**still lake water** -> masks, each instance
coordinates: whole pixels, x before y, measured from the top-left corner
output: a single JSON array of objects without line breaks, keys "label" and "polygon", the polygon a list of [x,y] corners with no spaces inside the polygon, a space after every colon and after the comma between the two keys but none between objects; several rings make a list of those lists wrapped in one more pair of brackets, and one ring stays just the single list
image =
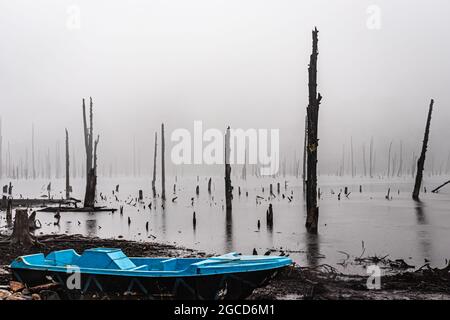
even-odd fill
[{"label": "still lake water", "polygon": [[[207,177],[184,177],[178,177],[175,194],[173,193],[174,177],[168,177],[166,187],[167,198],[166,205],[162,208],[160,199],[153,200],[152,211],[147,207],[151,200],[151,178],[99,178],[98,193],[107,197],[107,201],[99,201],[99,204],[118,209],[120,205],[124,206],[123,216],[118,212],[80,213],[61,213],[60,226],[54,225],[55,220],[52,213],[37,212],[37,217],[44,226],[35,233],[56,233],[79,234],[109,238],[120,238],[139,241],[154,241],[179,245],[213,254],[222,254],[233,250],[250,255],[255,247],[260,255],[269,249],[284,250],[300,265],[312,265],[326,263],[335,266],[346,257],[338,251],[344,251],[353,256],[360,256],[364,242],[365,256],[384,256],[389,254],[390,259],[402,258],[417,267],[424,264],[425,259],[430,260],[432,265],[442,267],[450,256],[450,186],[445,187],[439,194],[431,194],[431,190],[449,177],[425,177],[424,185],[429,191],[421,194],[421,204],[411,201],[412,177],[405,177],[388,180],[378,178],[368,179],[357,179],[322,176],[319,180],[322,196],[320,202],[319,233],[316,237],[305,233],[305,209],[301,181],[295,177],[240,180],[233,178],[234,194],[232,215],[227,217],[224,207],[223,177],[213,177],[213,190],[210,196],[207,191]],[[46,194],[47,180],[13,181],[15,197],[35,198]],[[65,180],[52,180],[52,197],[62,198]],[[71,180],[74,191],[72,195],[77,198],[83,198],[84,180]],[[266,227],[265,214],[269,203],[273,203],[274,219],[273,230]],[[5,212],[0,212],[0,232],[6,232]],[[351,193],[348,198],[342,195],[340,202],[336,196],[346,185]],[[120,184],[119,203],[112,194],[116,184]],[[140,188],[144,193],[144,201],[140,203],[135,202]],[[277,198],[268,200],[270,182]],[[390,186],[393,200],[386,200],[385,196]],[[283,199],[282,194],[293,195],[293,200]],[[192,219],[194,210],[197,222],[194,229]],[[200,196],[196,196],[195,189],[198,184],[200,188]],[[281,186],[281,194],[277,194],[277,181]],[[257,220],[261,220],[261,228],[257,228]],[[265,198],[257,202],[257,195]],[[237,194],[241,186],[241,197]],[[149,221],[149,232],[145,230]],[[363,192],[358,192],[361,184]],[[128,216],[132,222],[128,226]],[[160,191],[159,181],[156,188]]]}]

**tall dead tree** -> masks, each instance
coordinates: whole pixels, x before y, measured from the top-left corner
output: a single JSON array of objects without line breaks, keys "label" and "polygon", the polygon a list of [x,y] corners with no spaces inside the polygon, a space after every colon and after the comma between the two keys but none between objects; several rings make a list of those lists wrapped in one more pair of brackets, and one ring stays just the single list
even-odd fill
[{"label": "tall dead tree", "polygon": [[417,169],[414,189],[413,191],[412,198],[415,200],[419,200],[419,195],[422,182],[424,166],[426,153],[428,144],[430,127],[433,108],[434,104],[434,100],[432,98],[431,100],[428,113],[428,115],[425,130],[421,153],[417,163]]},{"label": "tall dead tree", "polygon": [[34,124],[32,124],[32,171],[33,179],[36,179],[36,175],[35,158],[35,143],[34,128]]},{"label": "tall dead tree", "polygon": [[398,178],[399,177],[402,175],[403,171],[403,144],[401,140],[400,142],[400,151],[399,151],[400,153],[399,166],[397,174]]},{"label": "tall dead tree", "polygon": [[245,153],[245,158],[243,166],[242,171],[241,179],[244,180],[246,180],[247,174],[247,166],[246,168],[247,162],[247,148],[246,146]]},{"label": "tall dead tree", "polygon": [[363,164],[364,176],[367,176],[366,159],[366,156],[365,149],[366,151],[365,144],[363,144],[362,148]]},{"label": "tall dead tree", "polygon": [[90,98],[89,127],[88,127],[86,115],[85,99],[83,99],[83,116],[84,134],[86,157],[86,186],[84,203],[84,207],[89,208],[94,208],[95,204],[96,191],[97,179],[97,148],[99,140],[99,135],[94,143],[93,135],[94,137],[93,122],[93,105],[92,98]]},{"label": "tall dead tree", "polygon": [[165,189],[165,144],[164,129],[164,125],[162,122],[161,127],[161,177],[162,187],[161,194],[161,198],[163,201],[166,200]]},{"label": "tall dead tree", "polygon": [[157,150],[157,132],[155,132],[154,149],[154,153],[153,170],[152,187],[152,191],[154,199],[156,196],[156,168]]},{"label": "tall dead tree", "polygon": [[318,138],[318,120],[319,108],[322,97],[320,93],[317,93],[317,68],[318,46],[318,31],[316,27],[312,32],[312,53],[310,57],[310,63],[308,68],[309,80],[309,101],[307,109],[308,130],[307,157],[307,188],[306,197],[307,217],[305,226],[309,233],[317,233],[318,229],[318,225],[319,209],[317,205],[317,160]]},{"label": "tall dead tree", "polygon": [[3,177],[3,160],[2,143],[2,119],[0,116],[0,179],[4,178]]},{"label": "tall dead tree", "polygon": [[352,178],[354,178],[355,174],[354,158],[353,145],[353,140],[351,136],[351,170]]},{"label": "tall dead tree", "polygon": [[374,158],[373,141],[373,136],[370,141],[369,156],[369,175],[371,179],[373,176],[373,168]]},{"label": "tall dead tree", "polygon": [[231,171],[230,156],[231,152],[230,143],[230,127],[227,127],[225,137],[225,193],[226,207],[227,213],[232,211],[232,190],[233,188],[231,182]]},{"label": "tall dead tree", "polygon": [[392,145],[392,141],[391,141],[389,146],[388,155],[388,164],[387,173],[387,177],[390,177],[391,159],[391,153]]},{"label": "tall dead tree", "polygon": [[308,138],[307,134],[308,130],[308,119],[306,114],[305,116],[305,123],[304,138],[303,157],[303,170],[302,174],[303,186],[303,193],[307,192],[306,191],[306,179],[307,153],[307,142]]},{"label": "tall dead tree", "polygon": [[69,144],[69,136],[68,131],[69,130],[65,129],[66,138],[65,139],[65,166],[66,186],[66,199],[70,199],[70,194],[71,190],[70,183],[70,171]]}]

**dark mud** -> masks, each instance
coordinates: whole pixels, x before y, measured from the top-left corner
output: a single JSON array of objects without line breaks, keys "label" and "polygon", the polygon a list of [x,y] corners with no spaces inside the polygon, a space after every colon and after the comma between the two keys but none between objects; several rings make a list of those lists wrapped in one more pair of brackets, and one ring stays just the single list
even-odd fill
[{"label": "dark mud", "polygon": [[315,268],[292,267],[286,270],[274,281],[265,287],[256,289],[250,298],[254,300],[338,300],[435,300],[450,299],[450,280],[449,267],[442,269],[434,269],[427,266],[415,271],[401,271],[395,274],[382,276],[380,289],[368,289],[367,284],[368,276],[350,275],[340,273],[328,265],[322,265]]},{"label": "dark mud", "polygon": [[[285,270],[274,279],[265,287],[256,289],[249,298],[253,300],[280,300],[321,300],[325,299],[344,300],[373,300],[414,299],[450,299],[450,265],[444,269],[432,268],[428,265],[412,270],[409,266],[405,266],[397,261],[391,261],[386,258],[366,258],[367,262],[376,262],[383,268],[389,268],[392,274],[381,276],[381,288],[377,290],[370,290],[367,286],[368,276],[343,274],[327,264],[314,267],[305,267],[293,266]],[[39,245],[26,250],[11,246],[6,242],[6,238],[0,238],[0,288],[14,292],[11,288],[11,277],[8,267],[12,260],[21,255],[42,252],[46,254],[54,250],[72,248],[79,252],[92,247],[120,247],[128,256],[155,256],[178,257],[208,256],[204,253],[190,249],[152,242],[146,243],[111,239],[89,238],[78,235],[39,236]],[[95,296],[83,297],[89,299],[130,299],[130,293],[114,296]],[[16,291],[15,295],[21,299],[26,295]],[[44,290],[43,300],[50,290]],[[37,289],[26,288],[32,291],[37,291]],[[362,263],[359,259],[354,263]],[[60,293],[59,298],[65,298]],[[32,296],[39,297],[39,293]]]}]

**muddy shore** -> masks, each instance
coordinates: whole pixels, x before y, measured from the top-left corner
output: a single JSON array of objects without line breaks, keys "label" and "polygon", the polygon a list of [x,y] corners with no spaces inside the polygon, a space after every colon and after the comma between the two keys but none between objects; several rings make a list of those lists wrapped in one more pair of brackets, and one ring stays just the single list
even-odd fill
[{"label": "muddy shore", "polygon": [[[284,299],[294,300],[315,299],[362,299],[366,300],[381,299],[450,299],[450,266],[442,269],[432,268],[427,265],[417,268],[405,268],[401,270],[396,265],[392,266],[394,262],[386,260],[377,261],[383,269],[389,264],[391,269],[397,267],[396,273],[381,277],[381,288],[377,290],[368,290],[367,285],[367,276],[352,275],[344,274],[327,265],[320,265],[316,267],[303,268],[299,266],[293,266],[287,269],[265,287],[256,289],[248,299],[255,300],[263,299],[267,300]],[[40,288],[23,288],[17,283],[11,283],[11,276],[8,266],[12,260],[21,255],[42,252],[46,254],[54,250],[72,248],[79,252],[91,247],[120,247],[128,256],[153,256],[180,257],[207,256],[207,254],[190,249],[152,242],[146,243],[112,239],[89,238],[78,235],[51,235],[38,237],[40,245],[26,250],[11,246],[6,242],[6,238],[0,236],[0,292],[5,298],[21,300],[28,299],[65,298],[64,294],[53,288],[48,287]],[[83,298],[92,299],[107,298],[128,299],[130,294],[125,294],[121,296],[108,297],[95,295]]]}]

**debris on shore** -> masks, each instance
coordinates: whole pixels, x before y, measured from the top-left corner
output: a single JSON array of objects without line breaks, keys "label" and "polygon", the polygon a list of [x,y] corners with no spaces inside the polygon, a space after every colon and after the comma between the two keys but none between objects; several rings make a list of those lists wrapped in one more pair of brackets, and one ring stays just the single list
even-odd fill
[{"label": "debris on shore", "polygon": [[[367,285],[369,275],[360,275],[346,274],[327,264],[322,264],[315,267],[302,267],[295,265],[288,268],[282,272],[266,286],[255,289],[249,299],[254,300],[322,300],[326,299],[339,300],[361,300],[428,299],[450,299],[450,264],[444,268],[433,268],[428,264],[418,268],[404,264],[399,260],[392,261],[385,257],[364,257],[355,258],[353,263],[369,263],[379,265],[381,269],[389,268],[391,272],[382,275],[379,289],[369,289]],[[70,295],[59,288],[58,284],[50,282],[36,287],[28,288],[21,283],[13,280],[8,266],[17,256],[41,252],[46,254],[52,251],[72,248],[78,252],[82,252],[86,249],[94,247],[119,247],[129,256],[168,257],[206,257],[210,255],[191,249],[153,242],[140,242],[112,239],[91,238],[78,235],[46,235],[38,238],[38,245],[26,250],[8,245],[0,235],[0,300],[48,300],[71,299],[146,299],[131,292],[125,292],[121,294],[108,295],[104,294]]]}]

